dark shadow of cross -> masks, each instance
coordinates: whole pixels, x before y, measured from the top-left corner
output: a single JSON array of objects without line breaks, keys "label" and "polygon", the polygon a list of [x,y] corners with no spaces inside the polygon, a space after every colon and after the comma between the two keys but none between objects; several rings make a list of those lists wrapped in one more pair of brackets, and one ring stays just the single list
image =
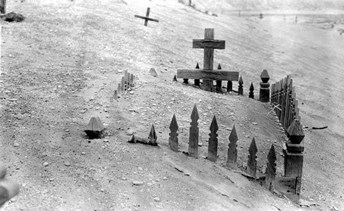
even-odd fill
[{"label": "dark shadow of cross", "polygon": [[145,19],[144,27],[145,26],[149,25],[148,24],[148,20],[149,21],[159,22],[159,20],[151,18],[149,18],[150,10],[149,6],[147,9],[146,16],[143,16],[135,15],[135,17],[143,19]]},{"label": "dark shadow of cross", "polygon": [[204,66],[203,70],[186,70],[188,69],[177,70],[177,78],[194,79],[203,79],[203,89],[207,91],[213,91],[213,80],[239,81],[238,80],[239,73],[237,72],[222,71],[220,70],[214,71],[213,68],[214,53],[214,49],[225,49],[225,40],[214,40],[214,29],[206,28],[205,31],[205,39],[193,39],[193,48],[204,48]]}]

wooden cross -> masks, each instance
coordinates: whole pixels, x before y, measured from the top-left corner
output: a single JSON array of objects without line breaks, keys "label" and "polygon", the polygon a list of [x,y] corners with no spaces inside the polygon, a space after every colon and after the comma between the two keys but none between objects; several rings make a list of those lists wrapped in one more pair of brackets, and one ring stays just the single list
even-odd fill
[{"label": "wooden cross", "polygon": [[150,12],[150,8],[148,7],[147,9],[146,16],[143,16],[135,15],[135,17],[143,19],[145,19],[144,27],[145,26],[149,25],[148,24],[148,20],[149,21],[159,22],[159,20],[155,19],[149,17]]},{"label": "wooden cross", "polygon": [[237,72],[233,72],[217,70],[215,72],[213,69],[214,49],[225,49],[225,40],[214,40],[214,29],[206,28],[205,31],[205,39],[193,39],[193,48],[204,48],[204,66],[203,70],[195,70],[185,69],[177,70],[177,78],[196,79],[203,79],[203,83],[204,89],[208,91],[212,91],[213,87],[213,80],[238,81],[239,73]]}]

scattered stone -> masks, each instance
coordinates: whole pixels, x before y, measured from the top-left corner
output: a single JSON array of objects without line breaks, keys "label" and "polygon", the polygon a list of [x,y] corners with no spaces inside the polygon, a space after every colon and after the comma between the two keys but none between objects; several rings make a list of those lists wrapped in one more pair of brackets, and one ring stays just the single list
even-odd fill
[{"label": "scattered stone", "polygon": [[163,180],[167,180],[167,177],[163,177]]},{"label": "scattered stone", "polygon": [[109,142],[109,140],[107,139],[102,140],[105,142]]},{"label": "scattered stone", "polygon": [[155,69],[153,68],[151,68],[149,72],[153,77],[157,77],[158,75]]},{"label": "scattered stone", "polygon": [[70,166],[71,164],[67,161],[65,161],[64,164],[66,166]]},{"label": "scattered stone", "polygon": [[156,202],[160,202],[162,200],[158,197],[154,197],[154,201]]},{"label": "scattered stone", "polygon": [[44,162],[43,165],[45,167],[49,165],[49,163],[48,162]]},{"label": "scattered stone", "polygon": [[8,22],[21,22],[26,18],[22,15],[17,13],[11,12],[9,13],[2,16],[1,15],[1,19],[2,19]]},{"label": "scattered stone", "polygon": [[102,192],[106,191],[102,188],[99,190]]},{"label": "scattered stone", "polygon": [[132,129],[128,129],[126,132],[126,134],[130,136],[134,134],[136,132]]},{"label": "scattered stone", "polygon": [[14,145],[14,147],[19,147],[19,143],[15,142]]},{"label": "scattered stone", "polygon": [[144,182],[142,181],[133,181],[133,183],[132,181],[133,185],[138,186],[140,186],[144,184]]},{"label": "scattered stone", "polygon": [[253,125],[257,125],[259,123],[256,122],[252,122]]},{"label": "scattered stone", "polygon": [[83,155],[84,155],[87,153],[85,152],[80,153]]},{"label": "scattered stone", "polygon": [[143,171],[143,168],[142,167],[138,167],[139,170],[142,171]]},{"label": "scattered stone", "polygon": [[54,181],[54,178],[50,178],[49,180],[50,182]]}]

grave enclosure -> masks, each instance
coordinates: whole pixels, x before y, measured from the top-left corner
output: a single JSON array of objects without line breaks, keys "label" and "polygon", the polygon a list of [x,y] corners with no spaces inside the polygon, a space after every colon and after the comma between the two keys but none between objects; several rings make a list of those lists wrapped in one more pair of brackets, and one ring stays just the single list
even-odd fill
[{"label": "grave enclosure", "polygon": [[[284,173],[283,177],[276,177],[276,155],[275,148],[272,144],[267,157],[265,175],[260,177],[257,176],[257,157],[258,149],[255,138],[252,139],[248,152],[247,167],[244,174],[254,181],[259,181],[267,188],[272,191],[277,190],[298,200],[301,190],[301,185],[303,162],[303,153],[304,147],[300,144],[304,136],[298,112],[295,90],[292,86],[292,79],[288,76],[271,86],[271,107],[280,121],[281,125],[285,131],[288,138],[285,149],[283,149],[284,161]],[[186,153],[189,157],[199,158],[199,154],[198,150],[199,144],[199,130],[198,123],[199,117],[196,104],[191,112],[191,119],[189,132],[188,149]],[[241,140],[237,136],[235,125],[234,124],[228,139],[229,141],[226,162],[226,167],[230,169],[238,169],[237,160],[237,141]],[[214,115],[210,128],[207,159],[212,162],[216,162],[218,158],[218,136],[217,132],[219,129],[216,117]],[[259,101],[264,102],[270,102],[270,91],[269,76],[267,70],[263,70],[261,74],[261,78],[259,94]],[[179,145],[177,117],[174,114],[169,128],[170,130],[168,142],[171,150],[179,153]],[[137,136],[133,136],[129,141],[131,143],[139,143],[157,146],[158,144],[154,126],[153,124],[148,138],[141,138]],[[124,91],[133,86],[133,75],[125,71],[120,84],[118,84],[118,90]],[[242,95],[243,91],[242,84],[242,79],[240,76],[239,83],[238,93]],[[251,83],[249,97],[254,98],[253,93],[253,86]]]}]

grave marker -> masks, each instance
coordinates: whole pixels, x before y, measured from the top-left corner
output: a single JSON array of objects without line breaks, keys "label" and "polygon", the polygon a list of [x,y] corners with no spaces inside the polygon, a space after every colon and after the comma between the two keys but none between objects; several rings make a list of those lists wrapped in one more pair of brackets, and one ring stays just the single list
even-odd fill
[{"label": "grave marker", "polygon": [[208,151],[208,155],[207,159],[211,161],[216,162],[217,158],[218,144],[218,140],[217,136],[218,136],[217,132],[219,128],[218,127],[217,121],[215,116],[214,115],[210,128],[209,140]]},{"label": "grave marker", "polygon": [[190,124],[191,126],[189,132],[189,141],[188,154],[193,157],[198,158],[198,153],[199,135],[199,130],[197,120],[198,122],[199,117],[197,108],[195,103],[191,116],[191,120],[192,120]]},{"label": "grave marker", "polygon": [[214,71],[213,69],[214,49],[225,49],[225,40],[214,40],[214,29],[206,28],[205,31],[205,39],[193,39],[193,48],[204,48],[204,59],[203,70],[193,70],[183,69],[177,70],[177,78],[192,79],[203,79],[203,89],[209,91],[213,91],[213,80],[217,80],[236,81],[238,80],[239,72],[219,71]]},{"label": "grave marker", "polygon": [[227,161],[227,167],[233,168],[237,168],[237,143],[238,139],[235,126],[234,124],[231,133],[229,137],[229,140],[230,142],[228,146]]},{"label": "grave marker", "polygon": [[135,15],[136,18],[140,18],[145,20],[144,26],[147,26],[148,25],[148,21],[160,22],[158,21],[160,20],[154,19],[149,17],[150,12],[150,8],[148,7],[146,12],[146,16]]}]

